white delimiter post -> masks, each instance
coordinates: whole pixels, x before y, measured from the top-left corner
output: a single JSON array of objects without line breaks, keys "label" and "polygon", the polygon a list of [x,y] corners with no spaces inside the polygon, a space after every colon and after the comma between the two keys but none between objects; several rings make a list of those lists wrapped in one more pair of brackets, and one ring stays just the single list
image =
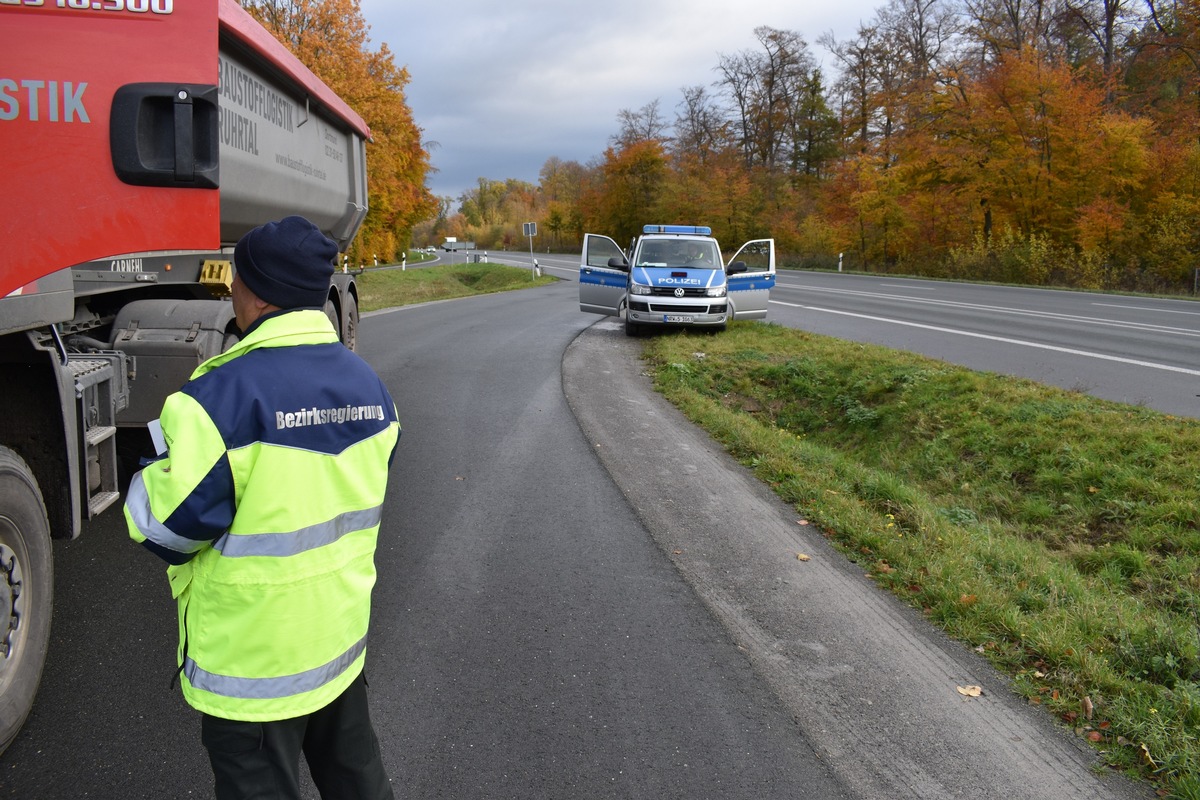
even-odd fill
[{"label": "white delimiter post", "polygon": [[533,256],[533,238],[536,234],[536,222],[523,223],[523,233],[529,237],[531,260],[531,280],[537,276],[538,266],[536,260]]}]

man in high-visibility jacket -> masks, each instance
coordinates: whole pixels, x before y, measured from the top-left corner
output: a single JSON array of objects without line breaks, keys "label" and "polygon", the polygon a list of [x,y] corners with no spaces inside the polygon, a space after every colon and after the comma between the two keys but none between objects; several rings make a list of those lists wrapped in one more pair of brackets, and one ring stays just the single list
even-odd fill
[{"label": "man in high-visibility jacket", "polygon": [[166,399],[160,421],[168,453],[134,476],[124,510],[131,537],[168,562],[168,578],[179,609],[179,675],[186,701],[202,713],[202,739],[210,754],[218,798],[298,798],[301,751],[324,798],[389,798],[393,796],[369,716],[363,671],[376,547],[388,471],[400,430],[393,399],[372,368],[342,345],[323,311],[338,247],[307,219],[290,217],[256,228],[238,242],[234,256],[233,306],[243,338],[226,352],[201,364],[181,390]]}]

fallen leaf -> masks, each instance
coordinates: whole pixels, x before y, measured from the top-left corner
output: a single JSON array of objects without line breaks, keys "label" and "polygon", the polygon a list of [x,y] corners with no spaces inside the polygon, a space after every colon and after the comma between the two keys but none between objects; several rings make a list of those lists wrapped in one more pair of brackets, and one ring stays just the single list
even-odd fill
[{"label": "fallen leaf", "polygon": [[977,697],[981,696],[983,692],[981,687],[976,685],[970,685],[966,686],[957,686],[957,691],[962,695],[968,697]]},{"label": "fallen leaf", "polygon": [[1085,696],[1081,702],[1081,708],[1084,715],[1088,720],[1092,720],[1093,711],[1094,709],[1092,700],[1088,697]]},{"label": "fallen leaf", "polygon": [[455,476],[455,480],[458,481],[465,481],[465,477],[461,476]]},{"label": "fallen leaf", "polygon": [[969,606],[975,604],[978,599],[977,595],[971,594],[962,594],[960,597],[960,603],[965,606]]},{"label": "fallen leaf", "polygon": [[1103,741],[1103,735],[1101,732],[1093,730],[1088,733],[1086,738],[1092,742],[1099,742]]},{"label": "fallen leaf", "polygon": [[796,553],[796,557],[798,560],[806,562],[810,560],[810,556],[806,554],[802,553]]},{"label": "fallen leaf", "polygon": [[797,520],[797,524],[801,526],[806,526],[810,524],[808,520],[804,519],[799,519],[801,520]]},{"label": "fallen leaf", "polygon": [[675,550],[674,549],[673,554],[678,555],[682,554],[684,552],[681,550]]},{"label": "fallen leaf", "polygon": [[1153,768],[1157,768],[1158,765],[1151,755],[1147,745],[1144,743],[1140,745],[1141,755],[1146,763]]}]

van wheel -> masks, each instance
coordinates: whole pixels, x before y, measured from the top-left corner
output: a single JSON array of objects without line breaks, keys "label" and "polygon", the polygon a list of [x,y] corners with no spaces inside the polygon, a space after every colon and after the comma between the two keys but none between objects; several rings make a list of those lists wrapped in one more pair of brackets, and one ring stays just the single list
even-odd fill
[{"label": "van wheel", "polygon": [[42,497],[32,473],[24,461],[7,447],[0,447],[0,752],[4,751],[16,736],[31,711],[48,649],[53,600],[53,565],[49,526]]}]

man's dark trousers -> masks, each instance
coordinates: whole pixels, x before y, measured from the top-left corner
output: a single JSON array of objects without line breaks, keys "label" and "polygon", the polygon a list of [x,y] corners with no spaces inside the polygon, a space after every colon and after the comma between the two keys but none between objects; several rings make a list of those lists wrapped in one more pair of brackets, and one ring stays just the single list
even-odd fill
[{"label": "man's dark trousers", "polygon": [[360,674],[346,691],[327,706],[307,716],[284,720],[260,723],[227,720],[204,714],[202,721],[202,740],[208,751],[214,774],[217,800],[300,800],[299,759],[303,752],[313,779],[324,800],[392,800],[393,793],[382,763],[379,746],[370,721],[364,676]]}]

